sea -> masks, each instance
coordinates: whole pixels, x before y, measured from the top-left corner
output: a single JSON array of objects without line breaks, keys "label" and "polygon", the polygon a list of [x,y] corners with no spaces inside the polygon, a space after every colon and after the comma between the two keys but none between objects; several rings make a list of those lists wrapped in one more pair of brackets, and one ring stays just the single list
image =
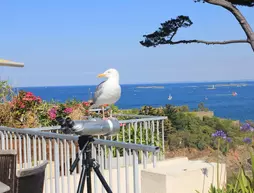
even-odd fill
[{"label": "sea", "polygon": [[[236,120],[243,122],[246,120],[254,120],[254,82],[247,81],[249,82],[226,82],[192,83],[174,83],[152,84],[129,84],[121,85],[122,90],[121,99],[115,104],[121,109],[126,109],[139,108],[145,105],[156,107],[165,106],[166,104],[177,105],[188,105],[191,110],[197,108],[199,103],[203,102],[205,106],[214,112],[215,116]],[[23,90],[33,92],[36,96],[40,96],[44,101],[52,101],[65,102],[66,100],[75,99],[85,101],[90,100],[97,86],[94,85],[88,85],[84,86],[54,86],[32,87],[20,87],[19,90]]]}]

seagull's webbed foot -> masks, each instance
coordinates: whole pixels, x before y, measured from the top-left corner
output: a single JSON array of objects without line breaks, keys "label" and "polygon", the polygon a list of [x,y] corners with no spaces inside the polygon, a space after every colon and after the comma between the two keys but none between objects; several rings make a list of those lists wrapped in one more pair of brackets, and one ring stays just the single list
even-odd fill
[{"label": "seagull's webbed foot", "polygon": [[104,106],[106,109],[106,111],[109,111],[109,117],[112,118],[113,116],[113,111],[110,105],[106,104]]},{"label": "seagull's webbed foot", "polygon": [[102,106],[102,117],[104,120],[105,117],[104,106]]}]

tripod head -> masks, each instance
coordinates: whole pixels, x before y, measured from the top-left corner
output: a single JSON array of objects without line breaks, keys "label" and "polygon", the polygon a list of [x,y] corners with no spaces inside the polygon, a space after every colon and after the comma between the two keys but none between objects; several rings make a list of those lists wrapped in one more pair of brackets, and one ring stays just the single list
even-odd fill
[{"label": "tripod head", "polygon": [[75,169],[77,165],[80,160],[80,155],[83,154],[84,156],[84,152],[87,151],[91,151],[91,147],[90,142],[91,144],[94,140],[93,136],[89,135],[88,136],[84,135],[85,136],[80,136],[78,140],[79,148],[81,150],[80,153],[77,153],[76,158],[71,166],[70,170],[71,174]]}]

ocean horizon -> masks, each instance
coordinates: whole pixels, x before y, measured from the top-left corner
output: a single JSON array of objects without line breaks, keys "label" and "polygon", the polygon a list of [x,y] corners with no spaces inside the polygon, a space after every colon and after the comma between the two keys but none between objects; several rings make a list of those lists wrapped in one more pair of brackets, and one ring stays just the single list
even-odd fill
[{"label": "ocean horizon", "polygon": [[[147,83],[125,84],[121,84],[122,90],[122,94],[120,100],[115,104],[121,109],[126,109],[139,108],[145,105],[156,107],[165,106],[166,104],[170,104],[179,106],[184,105],[188,105],[191,110],[196,109],[199,103],[203,102],[205,106],[214,112],[216,116],[235,120],[239,120],[242,122],[246,120],[254,120],[254,109],[251,107],[254,106],[254,81],[249,81],[218,81],[196,82],[164,83]],[[47,86],[25,87],[18,87],[17,90],[23,90],[32,92],[46,101],[50,101],[54,100],[60,102],[64,102],[67,100],[75,99],[85,101],[90,100],[96,88],[96,85],[71,85],[69,86]]]},{"label": "ocean horizon", "polygon": [[[210,83],[214,84],[221,83],[254,83],[254,78],[253,80],[251,79],[244,79],[240,80],[225,80],[207,81],[184,81],[166,82],[147,82],[125,83],[121,83],[121,85],[151,85],[168,84],[184,84],[201,83]],[[74,85],[70,84],[72,85],[43,85],[37,86],[39,85],[31,86],[18,86],[15,88],[26,88],[43,87],[62,87],[79,86],[96,86],[96,84],[86,84]]]}]

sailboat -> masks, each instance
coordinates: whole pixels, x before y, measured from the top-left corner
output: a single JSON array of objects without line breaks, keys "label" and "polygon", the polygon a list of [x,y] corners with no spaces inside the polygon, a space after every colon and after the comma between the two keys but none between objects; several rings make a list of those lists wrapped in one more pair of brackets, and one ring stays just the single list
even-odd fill
[{"label": "sailboat", "polygon": [[214,90],[215,88],[216,90],[215,85],[211,85],[213,86],[211,87],[206,88],[209,90]]},{"label": "sailboat", "polygon": [[233,96],[237,96],[238,95],[237,92],[233,92],[232,95]]},{"label": "sailboat", "polygon": [[170,94],[168,97],[168,100],[172,100],[172,96]]}]

